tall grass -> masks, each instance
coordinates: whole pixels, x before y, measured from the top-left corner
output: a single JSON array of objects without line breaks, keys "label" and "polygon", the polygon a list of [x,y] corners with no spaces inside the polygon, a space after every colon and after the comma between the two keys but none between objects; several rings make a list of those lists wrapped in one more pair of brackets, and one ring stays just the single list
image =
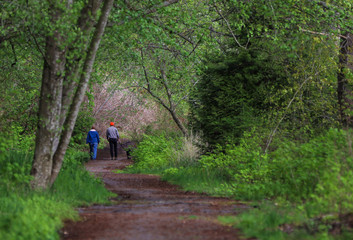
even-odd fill
[{"label": "tall grass", "polygon": [[[336,129],[330,129],[324,134],[314,137],[306,143],[297,143],[285,139],[270,153],[264,154],[260,147],[261,137],[256,135],[256,131],[252,131],[241,140],[239,145],[229,144],[225,146],[220,146],[211,153],[199,157],[199,153],[194,142],[184,138],[167,138],[159,136],[149,136],[145,138],[136,150],[137,164],[131,168],[147,173],[152,172],[160,174],[164,180],[182,186],[185,190],[203,192],[218,196],[227,196],[241,200],[259,201],[258,208],[235,217],[235,225],[243,230],[247,236],[265,240],[272,239],[345,239],[353,239],[353,229],[352,225],[353,207],[353,147],[352,142],[353,132]],[[261,203],[270,200],[267,206]],[[223,221],[230,221],[226,217]]]},{"label": "tall grass", "polygon": [[202,169],[196,166],[190,166],[184,167],[186,166],[172,167],[165,170],[161,173],[162,179],[171,183],[181,186],[184,190],[188,191],[192,191],[202,193],[207,193],[214,196],[228,196],[225,192],[220,191],[222,185],[225,181],[224,177],[220,174],[216,172],[210,171],[206,169]]},{"label": "tall grass", "polygon": [[82,163],[88,159],[88,154],[70,149],[65,157],[62,169],[55,183],[52,188],[46,191],[37,192],[30,189],[29,184],[31,179],[30,172],[33,156],[31,153],[19,151],[2,151],[0,155],[0,239],[12,240],[25,239],[59,239],[58,231],[62,226],[63,219],[77,219],[78,215],[74,207],[96,203],[107,203],[109,197],[115,196],[104,188],[102,181],[93,176],[84,169]]},{"label": "tall grass", "polygon": [[25,239],[59,239],[58,231],[62,226],[62,219],[77,219],[78,215],[71,205],[65,202],[61,202],[44,195],[32,193],[23,195],[14,194],[10,194],[6,197],[0,197],[0,239],[12,240]]},{"label": "tall grass", "polygon": [[72,167],[66,167],[59,175],[50,192],[50,193],[55,199],[66,202],[74,206],[84,205],[88,205],[92,203],[102,203],[100,204],[108,203],[108,198],[115,196],[105,188],[103,183],[100,179],[95,177],[90,173],[86,171],[82,165],[69,165]]},{"label": "tall grass", "polygon": [[225,181],[223,174],[218,171],[209,171],[209,169],[199,167],[198,160],[200,156],[201,152],[199,147],[200,143],[200,138],[194,134],[187,137],[181,137],[177,136],[169,137],[163,134],[145,136],[133,154],[135,158],[135,163],[125,171],[132,173],[149,173],[161,175],[163,180],[182,186],[186,190],[198,192],[206,192],[213,195],[225,195],[220,191],[220,187]]}]

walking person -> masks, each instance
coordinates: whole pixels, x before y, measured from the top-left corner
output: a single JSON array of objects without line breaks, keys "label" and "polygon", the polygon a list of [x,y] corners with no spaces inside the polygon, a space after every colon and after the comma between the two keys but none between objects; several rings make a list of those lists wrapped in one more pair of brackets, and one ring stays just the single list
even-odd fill
[{"label": "walking person", "polygon": [[95,160],[97,156],[97,151],[98,145],[100,141],[98,132],[96,131],[94,126],[92,126],[91,130],[88,132],[86,140],[86,143],[88,143],[90,147],[90,158],[91,160]]},{"label": "walking person", "polygon": [[119,140],[120,137],[117,129],[114,125],[114,122],[111,122],[109,127],[106,132],[106,136],[109,142],[110,150],[111,159],[112,161],[114,156],[114,160],[117,160],[118,153],[117,144]]}]

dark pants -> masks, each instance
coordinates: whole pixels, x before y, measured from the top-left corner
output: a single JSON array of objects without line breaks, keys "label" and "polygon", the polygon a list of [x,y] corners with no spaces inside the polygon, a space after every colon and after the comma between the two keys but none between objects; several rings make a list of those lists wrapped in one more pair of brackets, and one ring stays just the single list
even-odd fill
[{"label": "dark pants", "polygon": [[110,150],[110,154],[113,159],[113,155],[116,159],[118,154],[117,145],[117,139],[113,138],[110,138],[109,140]]}]

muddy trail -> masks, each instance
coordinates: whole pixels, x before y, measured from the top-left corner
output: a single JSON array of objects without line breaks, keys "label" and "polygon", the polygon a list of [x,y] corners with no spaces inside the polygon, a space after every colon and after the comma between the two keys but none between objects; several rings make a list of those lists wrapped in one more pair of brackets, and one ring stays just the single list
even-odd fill
[{"label": "muddy trail", "polygon": [[99,150],[97,160],[88,162],[85,167],[91,172],[102,178],[107,188],[119,196],[110,200],[112,205],[97,205],[78,209],[81,219],[77,222],[67,222],[62,230],[62,239],[80,239],[85,240],[92,239],[147,240],[170,240],[207,239],[211,240],[222,239],[244,239],[239,231],[230,226],[221,225],[217,220],[217,216],[234,215],[243,210],[246,206],[225,198],[210,197],[205,195],[182,191],[178,187],[162,181],[156,176],[150,175],[113,173],[112,170],[122,169],[133,162],[127,159],[125,152],[120,149],[118,160],[110,160],[109,149]]}]

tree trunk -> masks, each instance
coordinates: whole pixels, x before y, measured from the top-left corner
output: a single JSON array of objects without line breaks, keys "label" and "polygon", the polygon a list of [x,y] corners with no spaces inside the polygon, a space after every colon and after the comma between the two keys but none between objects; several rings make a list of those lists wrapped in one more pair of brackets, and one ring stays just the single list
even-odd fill
[{"label": "tree trunk", "polygon": [[[63,80],[63,75],[65,64],[65,50],[60,50],[61,48],[60,44],[62,38],[57,30],[54,35],[46,38],[46,47],[42,79],[42,83],[39,107],[39,118],[36,136],[36,144],[34,156],[34,160],[31,172],[34,178],[31,184],[35,188],[45,188],[49,182],[52,165],[52,160],[58,144],[58,138],[60,134],[59,116],[61,111],[62,88]],[[60,16],[60,11],[53,12],[53,21],[56,21]]]},{"label": "tree trunk", "polygon": [[337,89],[338,99],[340,118],[342,125],[349,127],[353,127],[353,100],[352,87],[349,83],[348,77],[352,74],[353,70],[353,35],[350,33],[346,33],[341,39],[340,53],[339,58],[339,63],[340,71],[338,74],[338,80]]},{"label": "tree trunk", "polygon": [[97,51],[105,29],[108,19],[109,14],[113,5],[114,0],[105,0],[101,15],[88,51],[80,81],[76,92],[70,109],[69,114],[64,125],[64,130],[60,142],[58,149],[54,156],[53,162],[53,166],[51,174],[50,184],[53,184],[61,168],[63,159],[72,134],[80,107],[84,98],[91,74]]},{"label": "tree trunk", "polygon": [[82,70],[83,59],[85,59],[89,41],[84,41],[84,37],[90,36],[92,30],[96,21],[97,13],[100,7],[102,0],[89,0],[88,4],[81,10],[81,13],[77,23],[78,27],[82,33],[82,36],[78,35],[76,40],[68,48],[68,50],[75,49],[74,44],[77,42],[84,42],[82,47],[82,51],[73,51],[73,56],[70,56],[72,60],[70,62],[68,59],[65,69],[65,73],[66,73],[64,81],[62,103],[63,108],[62,109],[60,119],[60,124],[63,125],[64,124],[72,101],[74,96],[75,90],[79,81],[80,73],[81,68]]},{"label": "tree trunk", "polygon": [[176,114],[174,110],[167,108],[167,109],[170,113],[174,121],[177,125],[178,127],[186,138],[188,136],[188,132],[184,125],[182,123]]},{"label": "tree trunk", "polygon": [[[36,138],[36,148],[31,173],[34,178],[31,183],[32,188],[37,189],[44,189],[50,187],[54,182],[60,170],[65,153],[68,146],[78,113],[81,104],[90,78],[95,58],[108,18],[114,0],[105,0],[99,21],[96,27],[95,32],[91,40],[87,37],[87,41],[91,42],[84,63],[79,84],[75,93],[72,101],[63,100],[63,94],[66,99],[68,94],[63,92],[64,84],[72,84],[64,81],[65,65],[65,58],[69,51],[81,51],[86,49],[78,48],[59,50],[62,49],[60,45],[62,37],[59,32],[54,33],[54,37],[48,37],[46,45],[45,60],[43,71],[38,128]],[[92,14],[98,10],[102,0],[93,0],[88,2],[92,11],[86,11],[86,14]],[[60,17],[60,10],[56,10],[56,14],[52,14],[53,17],[52,22],[56,22]],[[90,31],[84,33],[90,36]],[[66,65],[66,69],[70,69],[70,66]],[[68,116],[65,115],[68,110]]]}]

